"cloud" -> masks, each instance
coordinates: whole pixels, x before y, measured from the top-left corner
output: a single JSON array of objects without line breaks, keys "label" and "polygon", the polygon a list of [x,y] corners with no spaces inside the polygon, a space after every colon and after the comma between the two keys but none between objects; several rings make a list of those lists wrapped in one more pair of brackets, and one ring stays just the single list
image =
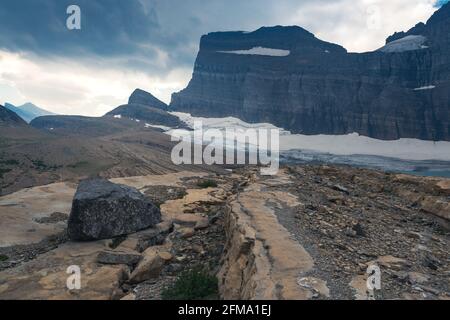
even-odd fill
[{"label": "cloud", "polygon": [[289,15],[289,23],[304,26],[318,37],[324,40],[340,44],[350,51],[357,52],[372,51],[384,45],[387,37],[395,32],[409,29],[419,22],[425,22],[435,10],[434,6],[435,0],[417,0],[413,2],[409,0],[395,0],[391,1],[379,0],[337,0],[335,1],[321,1],[320,4],[309,2],[307,4],[299,5],[294,14]]},{"label": "cloud", "polygon": [[[112,108],[125,101],[133,89],[140,87],[169,102],[171,92],[179,90],[186,86],[191,75],[201,35],[214,31],[240,30],[251,31],[263,26],[278,25],[299,25],[311,31],[324,40],[340,44],[349,50],[359,52],[373,50],[384,45],[386,37],[397,31],[407,30],[418,22],[427,20],[439,3],[435,0],[278,0],[188,0],[97,0],[1,0],[0,8],[0,93],[3,100],[31,101],[55,112],[99,115],[108,108]],[[66,9],[72,3],[81,7],[82,30],[70,31],[65,26],[67,16]]]},{"label": "cloud", "polygon": [[[121,104],[126,103],[129,96],[134,89],[138,87],[150,88],[153,93],[165,101],[170,101],[170,93],[183,89],[188,80],[189,70],[180,68],[175,68],[162,76],[158,75],[151,76],[146,73],[129,69],[111,68],[106,68],[103,63],[79,61],[63,58],[48,60],[36,56],[0,51],[0,88],[5,88],[1,93],[15,99],[11,101],[4,96],[2,103],[9,102],[20,104],[30,101],[51,111],[63,114],[74,114],[100,116]],[[115,59],[109,59],[108,63],[120,65],[120,61],[114,63]]]}]

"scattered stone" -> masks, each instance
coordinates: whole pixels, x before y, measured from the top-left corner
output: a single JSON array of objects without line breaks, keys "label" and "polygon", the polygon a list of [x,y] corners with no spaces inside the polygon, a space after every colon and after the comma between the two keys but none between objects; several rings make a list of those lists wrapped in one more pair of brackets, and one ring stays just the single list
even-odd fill
[{"label": "scattered stone", "polygon": [[44,217],[35,219],[36,222],[40,224],[53,224],[61,222],[65,222],[68,220],[69,216],[69,215],[65,213],[55,212],[56,213],[52,213],[49,217]]},{"label": "scattered stone", "polygon": [[402,282],[404,282],[408,280],[409,278],[409,274],[407,272],[401,271],[391,271],[391,273],[393,277],[398,279]]},{"label": "scattered stone", "polygon": [[202,256],[205,252],[203,247],[199,245],[194,244],[192,247],[192,248],[195,252],[201,254]]},{"label": "scattered stone", "polygon": [[384,256],[380,257],[376,260],[368,263],[367,265],[371,265],[376,264],[374,265],[379,265],[388,269],[397,270],[403,270],[411,266],[409,262],[404,259],[399,258],[392,256],[388,255],[390,256]]},{"label": "scattered stone", "polygon": [[352,228],[354,232],[355,231],[357,236],[362,237],[366,237],[366,234],[361,224],[359,223],[355,224]]},{"label": "scattered stone", "polygon": [[185,238],[190,238],[195,234],[195,230],[192,228],[181,228],[178,230],[177,231],[180,236],[181,237],[187,239]]},{"label": "scattered stone", "polygon": [[204,218],[198,221],[197,222],[194,228],[196,230],[200,230],[207,229],[209,226],[209,220],[206,218]]},{"label": "scattered stone", "polygon": [[169,256],[160,254],[157,247],[152,247],[143,252],[143,258],[132,273],[129,280],[130,283],[135,284],[151,279],[155,279],[158,278],[165,264],[168,260],[163,259]]},{"label": "scattered stone", "polygon": [[159,209],[151,203],[136,189],[123,185],[115,184],[103,179],[83,180],[79,185],[73,201],[72,208],[68,224],[68,234],[70,239],[76,241],[88,241],[102,239],[107,239],[122,235],[128,234],[151,227],[157,224],[161,221],[161,214]]},{"label": "scattered stone", "polygon": [[183,265],[178,263],[172,263],[167,266],[167,272],[173,274],[179,273],[182,269],[183,271]]},{"label": "scattered stone", "polygon": [[421,289],[422,289],[427,292],[434,294],[434,295],[439,296],[441,293],[441,291],[437,289],[427,286],[423,286],[422,284]]},{"label": "scattered stone", "polygon": [[126,265],[131,266],[135,266],[141,259],[142,258],[140,254],[136,252],[137,253],[130,253],[110,251],[101,251],[97,257],[97,262],[102,264],[117,265],[123,264]]},{"label": "scattered stone", "polygon": [[439,266],[441,263],[437,258],[430,254],[427,254],[423,260],[423,266],[427,267],[435,271],[439,269]]},{"label": "scattered stone", "polygon": [[298,278],[297,282],[299,286],[312,290],[313,290],[314,293],[313,298],[318,298],[319,296],[326,297],[330,297],[330,292],[325,281],[316,278],[310,277],[309,277]]},{"label": "scattered stone", "polygon": [[140,252],[144,251],[148,248],[152,246],[162,245],[164,242],[168,234],[170,234],[173,230],[173,224],[170,222],[163,222],[152,228],[139,232],[132,237],[136,239],[135,249]]},{"label": "scattered stone", "polygon": [[195,214],[191,214],[186,213],[178,215],[174,218],[173,222],[180,225],[190,227],[194,227],[205,218]]},{"label": "scattered stone", "polygon": [[407,273],[409,283],[414,284],[422,284],[428,282],[430,278],[426,275],[421,273],[415,272],[411,272]]},{"label": "scattered stone", "polygon": [[169,252],[159,252],[160,257],[166,262],[170,262],[173,258],[173,255]]},{"label": "scattered stone", "polygon": [[409,231],[405,233],[406,236],[410,238],[420,240],[421,238],[421,237],[420,233]]},{"label": "scattered stone", "polygon": [[127,301],[132,301],[136,300],[136,295],[133,293],[131,293],[127,295],[120,299],[120,300]]},{"label": "scattered stone", "polygon": [[340,205],[344,205],[345,204],[345,200],[343,196],[328,196],[328,201],[329,201],[336,204]]},{"label": "scattered stone", "polygon": [[348,195],[350,194],[349,190],[346,188],[338,184],[334,185],[333,185],[332,189],[333,187],[334,190],[342,192]]},{"label": "scattered stone", "polygon": [[346,228],[345,233],[345,235],[351,237],[355,237],[357,236],[357,232],[351,228]]},{"label": "scattered stone", "polygon": [[209,219],[209,224],[215,224],[221,217],[222,216],[223,216],[222,212],[220,212],[216,214],[212,216],[211,216],[207,219]]}]

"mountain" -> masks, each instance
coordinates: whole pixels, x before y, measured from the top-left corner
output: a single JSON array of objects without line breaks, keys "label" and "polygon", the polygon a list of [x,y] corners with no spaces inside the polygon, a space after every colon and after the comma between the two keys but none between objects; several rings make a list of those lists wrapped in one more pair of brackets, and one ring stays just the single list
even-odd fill
[{"label": "mountain", "polygon": [[155,108],[164,110],[168,110],[168,105],[161,101],[155,97],[150,93],[140,89],[136,89],[132,94],[129,99],[128,104],[136,104],[149,106]]},{"label": "mountain", "polygon": [[41,116],[51,115],[55,114],[45,110],[38,107],[31,103],[27,103],[23,105],[18,107],[8,103],[6,103],[5,106],[8,109],[14,112],[18,115],[24,120],[29,123],[34,119]]},{"label": "mountain", "polygon": [[268,122],[296,133],[311,135],[316,134],[346,134],[356,132],[362,135],[380,139],[417,138],[427,140],[450,140],[450,32],[450,3],[440,9],[424,24],[419,24],[407,32],[397,33],[388,38],[386,46],[373,52],[361,53],[349,53],[343,47],[317,39],[313,34],[299,27],[265,27],[253,32],[221,32],[211,33],[202,37],[192,79],[186,89],[174,94],[170,106],[171,110],[189,112],[196,116],[217,117],[234,116],[248,122]]},{"label": "mountain", "polygon": [[168,113],[168,106],[164,103],[156,98],[151,94],[140,89],[136,89],[129,98],[129,103],[125,105],[120,106],[106,114],[105,117],[114,117],[117,119],[126,118],[141,122],[144,124],[164,126],[176,128],[185,126],[177,117]]},{"label": "mountain", "polygon": [[18,127],[25,126],[27,125],[25,121],[15,113],[5,107],[0,105],[0,127]]},{"label": "mountain", "polygon": [[56,133],[60,135],[76,135],[97,137],[115,134],[132,129],[138,130],[148,128],[152,126],[165,126],[173,128],[185,127],[185,124],[177,117],[167,112],[168,106],[149,93],[137,88],[129,98],[129,104],[122,105],[109,112],[102,117],[89,117],[60,115],[46,116],[38,117],[31,121],[31,126],[35,128]]}]

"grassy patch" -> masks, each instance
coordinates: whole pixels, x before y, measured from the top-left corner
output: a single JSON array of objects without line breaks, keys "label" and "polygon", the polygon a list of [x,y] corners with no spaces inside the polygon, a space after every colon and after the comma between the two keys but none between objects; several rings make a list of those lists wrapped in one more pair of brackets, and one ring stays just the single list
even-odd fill
[{"label": "grassy patch", "polygon": [[216,188],[218,185],[216,181],[212,180],[202,180],[197,183],[197,186],[203,189],[210,188]]},{"label": "grassy patch", "polygon": [[218,298],[218,281],[216,277],[211,275],[204,269],[200,267],[193,268],[195,269],[182,272],[178,277],[173,285],[163,290],[161,295],[163,300],[209,300]]},{"label": "grassy patch", "polygon": [[8,260],[10,258],[8,256],[4,255],[0,255],[0,262],[3,262]]}]

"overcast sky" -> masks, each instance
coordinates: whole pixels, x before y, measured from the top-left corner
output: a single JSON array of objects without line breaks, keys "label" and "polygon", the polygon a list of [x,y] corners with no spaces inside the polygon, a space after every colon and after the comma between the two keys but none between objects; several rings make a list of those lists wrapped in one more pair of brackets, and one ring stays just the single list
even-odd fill
[{"label": "overcast sky", "polygon": [[[201,35],[211,32],[237,30],[252,31],[262,26],[283,25],[299,25],[312,32],[319,38],[342,45],[350,51],[361,52],[374,50],[384,45],[386,37],[397,31],[407,30],[420,21],[425,22],[443,1],[430,0],[185,0],[0,0],[0,103],[10,102],[17,105],[30,102],[51,111],[62,114],[75,114],[99,116],[125,102],[133,90],[138,87],[151,92],[168,104],[171,93],[183,89],[190,79]],[[81,30],[69,31],[66,27],[66,8],[73,3],[81,8]]]}]

